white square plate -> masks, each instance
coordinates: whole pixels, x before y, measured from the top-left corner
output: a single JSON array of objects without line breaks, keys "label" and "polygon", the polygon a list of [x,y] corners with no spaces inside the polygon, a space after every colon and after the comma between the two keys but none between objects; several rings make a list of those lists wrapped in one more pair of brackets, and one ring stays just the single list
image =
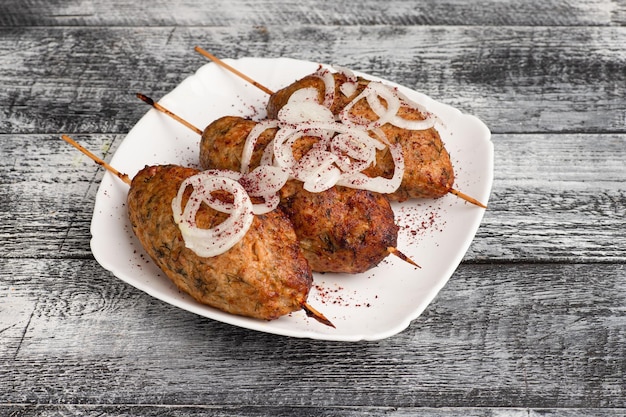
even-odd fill
[{"label": "white square plate", "polygon": [[[342,341],[374,340],[389,337],[405,329],[411,321],[419,316],[446,283],[462,260],[482,220],[484,210],[451,195],[435,200],[414,200],[392,204],[400,230],[397,248],[421,265],[418,269],[392,256],[387,257],[379,266],[365,273],[356,275],[314,274],[314,284],[307,302],[328,317],[336,325],[334,329],[309,318],[301,311],[273,321],[264,321],[231,315],[198,303],[178,290],[151,261],[132,232],[126,209],[128,186],[113,175],[106,173],[98,190],[91,227],[91,249],[97,261],[120,279],[161,300],[202,316],[241,327],[287,336]],[[204,66],[159,101],[162,105],[202,129],[215,119],[227,115],[250,117],[258,120],[265,116],[266,94],[215,64],[211,63]],[[443,122],[438,130],[452,158],[456,177],[455,188],[486,203],[490,194],[493,177],[493,146],[490,140],[490,131],[480,120],[405,87],[357,72],[357,74],[393,85],[437,115]],[[167,163],[198,167],[199,135],[152,108],[131,130],[112,158],[110,165],[132,177],[146,165]],[[265,86],[275,91],[315,71],[320,64],[284,58],[275,59],[243,58],[226,62]]]}]

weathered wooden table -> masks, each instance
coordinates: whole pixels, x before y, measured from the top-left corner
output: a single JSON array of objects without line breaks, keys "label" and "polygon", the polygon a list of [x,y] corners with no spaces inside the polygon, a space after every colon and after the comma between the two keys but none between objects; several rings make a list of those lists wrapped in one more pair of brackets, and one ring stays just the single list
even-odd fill
[{"label": "weathered wooden table", "polygon": [[[433,1],[258,1],[40,1],[3,0],[0,9],[0,415],[195,415],[246,416],[427,415],[431,416],[626,415],[626,4],[625,0]],[[191,314],[157,300],[115,278],[95,261],[90,250],[90,224],[96,191],[103,173],[58,138],[66,132],[107,159],[147,109],[133,95],[140,90],[161,98],[205,62],[192,51],[197,44],[222,57],[288,57],[343,65],[409,86],[482,119],[492,129],[495,148],[495,179],[489,209],[464,261],[432,304],[402,333],[382,341],[348,343],[289,338],[242,329]]]}]

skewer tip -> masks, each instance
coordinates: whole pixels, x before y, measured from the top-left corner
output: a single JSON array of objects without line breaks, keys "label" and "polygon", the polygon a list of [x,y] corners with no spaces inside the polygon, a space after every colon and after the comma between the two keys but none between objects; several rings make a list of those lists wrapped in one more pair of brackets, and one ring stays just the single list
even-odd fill
[{"label": "skewer tip", "polygon": [[487,209],[487,206],[476,199],[462,192],[455,189],[450,189],[450,193],[455,195],[460,198],[470,203],[482,208]]},{"label": "skewer tip", "polygon": [[421,269],[421,266],[415,262],[406,255],[394,247],[388,247],[387,249],[388,253],[396,256],[406,262],[416,267]]},{"label": "skewer tip", "polygon": [[313,318],[319,322],[333,328],[336,328],[334,324],[320,312],[307,303],[303,303],[302,307],[305,312],[307,316]]},{"label": "skewer tip", "polygon": [[155,109],[167,115],[191,130],[200,135],[202,135],[203,131],[197,127],[161,105],[157,102],[156,102],[151,98],[143,94],[138,92],[135,96]]},{"label": "skewer tip", "polygon": [[152,106],[156,105],[155,104],[154,100],[151,98],[143,94],[138,92],[139,93],[136,93],[137,98]]},{"label": "skewer tip", "polygon": [[208,55],[208,52],[206,51],[198,45],[197,44],[194,48],[194,52],[195,51],[199,53],[207,53]]},{"label": "skewer tip", "polygon": [[126,174],[120,172],[115,169],[102,159],[97,156],[79,144],[77,142],[67,135],[61,135],[61,139],[73,146],[85,155],[91,159],[97,164],[103,167],[110,172],[115,175],[126,184],[130,185],[131,181],[130,177]]}]

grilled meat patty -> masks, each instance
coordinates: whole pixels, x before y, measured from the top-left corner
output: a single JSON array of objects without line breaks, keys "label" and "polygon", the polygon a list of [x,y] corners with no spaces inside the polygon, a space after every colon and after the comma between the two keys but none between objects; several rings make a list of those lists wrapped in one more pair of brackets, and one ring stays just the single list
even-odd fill
[{"label": "grilled meat patty", "polygon": [[[394,220],[394,214],[388,200],[382,195],[366,191],[336,186],[323,192],[315,193],[304,190],[300,181],[290,180],[281,191],[281,206],[292,221],[301,248],[313,271],[320,272],[361,273],[375,266],[388,255],[388,248],[397,246],[398,227]],[[241,156],[246,138],[257,122],[238,117],[226,116],[213,122],[204,130],[200,147],[200,164],[205,169],[224,169],[239,170],[241,163]],[[259,165],[263,150],[275,135],[277,129],[268,129],[261,136],[256,144],[250,164],[251,169]],[[294,156],[298,159],[316,141],[312,138],[304,138],[294,145]]]},{"label": "grilled meat patty", "polygon": [[[387,195],[389,199],[396,201],[403,201],[412,198],[436,198],[446,195],[452,187],[454,182],[454,173],[449,154],[435,128],[424,130],[407,130],[387,123],[380,127],[391,143],[398,143],[402,146],[405,163],[405,173],[400,187],[394,192]],[[318,90],[320,103],[324,101],[325,89],[324,81],[317,76],[309,75],[278,91],[270,97],[267,107],[268,118],[276,118],[280,109],[286,104],[293,93],[303,88],[311,87]],[[336,115],[348,104],[365,89],[370,81],[358,76],[356,91],[348,98],[340,90],[341,85],[348,80],[343,73],[334,73],[335,83],[335,98],[329,109]],[[390,179],[394,171],[394,164],[391,156],[387,150],[378,152],[376,165],[367,169],[365,173],[371,177],[380,176]],[[370,120],[378,119],[365,100],[361,100],[351,108],[351,114]],[[398,113],[401,117],[411,120],[424,120],[425,116],[417,110],[403,105]]]},{"label": "grilled meat patty", "polygon": [[293,223],[301,247],[305,256],[316,272],[362,273],[376,266],[389,254],[388,247],[396,247],[398,228],[394,221],[394,215],[388,201],[383,195],[345,187],[336,186],[322,192],[315,193],[304,190],[301,183],[297,183],[295,192],[288,197],[281,200],[281,205]]},{"label": "grilled meat patty", "polygon": [[[303,256],[290,220],[281,210],[275,210],[267,214],[254,217],[253,223],[246,235],[233,247],[225,253],[212,257],[200,257],[186,247],[179,229],[173,218],[171,203],[185,179],[200,172],[194,169],[171,165],[145,167],[133,178],[128,197],[128,211],[133,230],[148,254],[178,288],[202,303],[232,314],[268,320],[302,309],[312,283],[312,273],[307,261]],[[211,228],[222,222],[228,215],[214,210],[203,204],[199,209],[196,220],[199,228]],[[183,199],[184,206],[192,191],[188,189]]]},{"label": "grilled meat patty", "polygon": [[[244,148],[245,141],[249,133],[257,124],[255,121],[233,116],[224,116],[214,121],[207,126],[203,132],[199,152],[200,164],[203,169],[226,169],[236,171],[240,171],[241,167],[241,159]],[[277,129],[269,129],[261,134],[256,143],[250,163],[251,170],[260,164],[262,154],[264,149],[275,136]]]}]

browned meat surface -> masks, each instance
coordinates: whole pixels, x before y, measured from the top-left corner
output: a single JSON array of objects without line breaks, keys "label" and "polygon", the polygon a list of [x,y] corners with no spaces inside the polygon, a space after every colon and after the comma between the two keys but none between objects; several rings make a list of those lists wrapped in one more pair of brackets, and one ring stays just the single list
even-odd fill
[{"label": "browned meat surface", "polygon": [[[171,203],[184,179],[197,173],[194,169],[170,165],[145,167],[133,179],[128,196],[128,211],[133,230],[150,257],[178,287],[198,301],[229,313],[261,319],[270,320],[303,308],[312,282],[312,272],[299,246],[291,223],[284,213],[279,210],[255,218],[251,228],[242,240],[224,254],[213,257],[200,257],[186,247],[179,229],[173,218]],[[203,205],[197,213],[197,225],[202,228],[210,228],[222,222],[226,215]],[[190,193],[189,189],[183,203]]]},{"label": "browned meat surface", "polygon": [[396,247],[398,230],[389,202],[383,195],[344,187],[335,187],[319,193],[308,192],[298,183],[299,189],[288,198],[282,200],[281,205],[292,221],[302,249],[313,270],[327,272],[358,273],[365,272],[380,263],[388,254],[388,247]]},{"label": "browned meat surface", "polygon": [[[291,180],[281,189],[281,207],[286,211],[294,225],[295,231],[305,256],[314,272],[360,273],[372,268],[388,255],[388,247],[397,245],[398,228],[394,221],[394,215],[388,200],[384,197],[368,191],[338,187],[319,193],[312,193],[304,190],[298,181]],[[205,169],[239,169],[241,152],[247,135],[254,126],[256,122],[236,117],[224,117],[210,124],[203,133],[201,144],[201,166]],[[257,166],[264,148],[274,136],[276,130],[267,130],[260,141],[252,158],[251,168]],[[295,145],[294,155],[297,159],[314,143],[306,137]]]},{"label": "browned meat surface", "polygon": [[[200,145],[200,164],[205,169],[228,169],[236,171],[240,170],[242,154],[246,137],[257,123],[251,120],[232,116],[226,116],[212,122],[204,131],[202,137]],[[263,150],[272,139],[276,133],[276,129],[270,129],[263,133],[257,142],[250,165],[254,167],[258,166],[260,162]]]},{"label": "browned meat surface", "polygon": [[[403,201],[410,198],[438,198],[448,193],[454,184],[454,174],[449,155],[436,129],[432,128],[427,130],[418,131],[402,129],[386,123],[382,129],[390,141],[401,144],[405,161],[405,172],[402,183],[398,190],[391,194],[386,195],[392,200]],[[314,76],[308,76],[280,90],[270,97],[267,108],[268,117],[275,118],[280,110],[287,102],[292,93],[302,88],[313,87],[319,91],[319,100],[323,102],[325,86],[322,80]],[[332,113],[337,114],[365,88],[370,81],[359,77],[357,91],[350,97],[344,96],[338,88],[346,81],[346,77],[340,73],[335,73],[335,99],[331,107]],[[394,167],[393,160],[388,152],[382,151],[378,153],[376,166],[370,168],[365,172],[371,176],[382,176],[388,178],[392,176]],[[375,115],[365,100],[362,100],[351,109],[352,114],[371,120],[376,120]],[[419,111],[403,106],[399,113],[402,117],[413,120],[423,120],[424,116]]]}]

